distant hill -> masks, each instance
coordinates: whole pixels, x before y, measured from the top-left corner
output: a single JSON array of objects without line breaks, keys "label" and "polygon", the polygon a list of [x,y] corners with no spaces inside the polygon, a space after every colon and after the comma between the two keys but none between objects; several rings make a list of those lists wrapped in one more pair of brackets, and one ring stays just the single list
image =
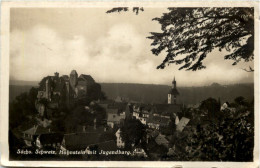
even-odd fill
[{"label": "distant hill", "polygon": [[37,81],[28,81],[14,80],[10,80],[10,81],[9,85],[13,85],[24,86],[29,86],[27,85],[32,86],[38,86],[39,82]]},{"label": "distant hill", "polygon": [[[228,85],[224,86],[216,83],[209,86],[195,87],[178,87],[180,94],[179,99],[181,103],[187,104],[196,104],[210,97],[216,98],[216,99],[220,98],[221,102],[229,101],[233,101],[237,96],[242,96],[249,100],[252,100],[254,96],[254,84],[238,84]],[[114,99],[118,96],[124,97],[133,100],[145,103],[167,103],[167,96],[170,86],[164,85],[140,84],[115,83],[100,83],[103,91],[109,99]],[[39,84],[36,82],[26,82],[24,81],[20,82],[16,82],[12,81],[14,82],[10,82],[9,92],[10,92],[9,100],[12,101],[17,96],[23,92],[28,92],[31,87],[35,87]]]},{"label": "distant hill", "polygon": [[[229,101],[233,101],[237,96],[242,96],[249,100],[252,100],[254,96],[254,84],[238,84],[223,86],[215,83],[209,86],[195,87],[177,87],[180,94],[179,99],[181,103],[187,104],[196,104],[210,97],[216,98],[216,99],[220,98],[221,102]],[[104,91],[108,98],[114,99],[118,96],[129,98],[129,99],[146,103],[167,103],[167,96],[170,86],[164,85],[139,84],[106,83],[101,83],[102,89]]]}]

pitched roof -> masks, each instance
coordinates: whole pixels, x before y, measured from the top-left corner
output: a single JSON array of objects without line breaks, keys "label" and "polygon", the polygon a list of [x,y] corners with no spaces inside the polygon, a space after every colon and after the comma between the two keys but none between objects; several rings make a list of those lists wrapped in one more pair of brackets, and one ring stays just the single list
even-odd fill
[{"label": "pitched roof", "polygon": [[56,133],[50,133],[48,134],[43,134],[39,135],[39,139],[41,143],[41,144],[45,145],[44,144],[61,143],[62,142],[63,136],[62,134]]},{"label": "pitched roof", "polygon": [[184,117],[183,116],[177,125],[176,130],[180,131],[181,133],[182,131],[186,126],[190,120],[190,119]]},{"label": "pitched roof", "polygon": [[49,133],[49,129],[45,128],[41,126],[40,126],[36,125],[38,126],[33,126],[33,127],[23,132],[23,133],[31,135],[39,135]]},{"label": "pitched roof", "polygon": [[95,82],[93,78],[89,75],[82,74],[78,77],[86,81]]},{"label": "pitched roof", "polygon": [[155,113],[165,115],[175,113],[181,112],[181,105],[175,104],[155,104],[153,107]]},{"label": "pitched roof", "polygon": [[84,149],[88,147],[89,145],[94,144],[99,142],[99,140],[100,134],[96,133],[78,133],[74,134],[66,134],[64,135],[65,145],[66,149],[69,150]]},{"label": "pitched roof", "polygon": [[70,74],[73,75],[77,75],[77,74],[76,70],[72,70]]},{"label": "pitched roof", "polygon": [[159,145],[163,144],[166,145],[169,143],[167,139],[166,139],[164,135],[160,134],[155,138],[155,142]]},{"label": "pitched roof", "polygon": [[108,151],[116,151],[117,150],[117,146],[114,140],[109,140],[111,141],[107,141],[96,144],[97,145],[99,150]]},{"label": "pitched roof", "polygon": [[110,112],[108,115],[107,122],[120,122],[121,119],[124,119],[123,116],[118,115],[113,113],[111,114]]},{"label": "pitched roof", "polygon": [[163,125],[167,125],[170,121],[170,119],[168,118],[157,116],[153,116],[149,117],[148,123],[158,124]]}]

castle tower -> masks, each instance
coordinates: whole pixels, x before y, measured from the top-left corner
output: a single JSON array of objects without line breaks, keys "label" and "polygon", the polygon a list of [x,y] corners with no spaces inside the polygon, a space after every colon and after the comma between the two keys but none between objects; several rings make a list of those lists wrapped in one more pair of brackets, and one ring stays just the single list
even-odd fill
[{"label": "castle tower", "polygon": [[60,73],[56,72],[54,74],[56,78],[59,78],[59,74]]},{"label": "castle tower", "polygon": [[77,84],[78,76],[77,72],[75,71],[77,70],[72,70],[70,74],[70,79],[69,80],[70,84],[73,89],[74,90]]},{"label": "castle tower", "polygon": [[175,77],[174,76],[174,80],[172,82],[172,88],[169,90],[168,95],[168,104],[176,104],[177,102],[177,96],[179,95],[179,91],[178,93]]},{"label": "castle tower", "polygon": [[49,79],[47,79],[45,84],[46,90],[46,99],[50,100],[51,92],[50,83]]}]

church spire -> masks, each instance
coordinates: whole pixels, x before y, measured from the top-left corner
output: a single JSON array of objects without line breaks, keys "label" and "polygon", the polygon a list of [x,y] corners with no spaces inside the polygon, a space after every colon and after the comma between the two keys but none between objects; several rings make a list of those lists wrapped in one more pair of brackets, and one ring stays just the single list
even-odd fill
[{"label": "church spire", "polygon": [[174,78],[172,82],[173,86],[172,84],[172,88],[176,88],[176,84],[175,75]]},{"label": "church spire", "polygon": [[179,94],[179,93],[177,89],[176,83],[177,83],[175,79],[175,75],[174,78],[172,82],[172,87],[168,93],[168,104],[176,104],[177,102],[177,97]]}]

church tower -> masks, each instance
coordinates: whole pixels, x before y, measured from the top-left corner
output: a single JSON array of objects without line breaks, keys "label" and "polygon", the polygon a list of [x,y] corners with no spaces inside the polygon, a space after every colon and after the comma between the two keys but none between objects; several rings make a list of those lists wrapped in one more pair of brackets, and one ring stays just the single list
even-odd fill
[{"label": "church tower", "polygon": [[46,98],[48,100],[50,100],[51,96],[51,88],[49,79],[47,79],[45,84]]},{"label": "church tower", "polygon": [[72,70],[70,74],[70,76],[69,81],[72,88],[75,89],[76,85],[77,85],[78,75],[76,71],[77,70]]},{"label": "church tower", "polygon": [[177,97],[179,94],[178,90],[177,89],[175,77],[174,76],[174,80],[172,82],[172,88],[169,90],[168,95],[168,104],[176,104],[177,102]]}]

